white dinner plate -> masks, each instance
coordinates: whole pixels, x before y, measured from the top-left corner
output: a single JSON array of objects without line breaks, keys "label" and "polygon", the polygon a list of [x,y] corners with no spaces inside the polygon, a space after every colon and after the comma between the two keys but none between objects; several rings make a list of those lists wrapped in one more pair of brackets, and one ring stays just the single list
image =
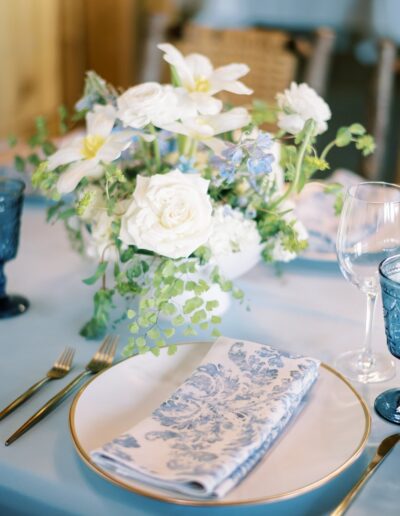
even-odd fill
[{"label": "white dinner plate", "polygon": [[292,497],[319,487],[340,473],[358,458],[366,444],[370,429],[370,415],[365,403],[356,391],[338,372],[326,365],[321,366],[319,377],[309,393],[301,411],[292,421],[264,457],[242,482],[221,499],[199,500],[122,477],[104,470],[93,462],[90,456],[91,451],[118,436],[147,416],[167,398],[193,371],[210,348],[211,343],[202,342],[179,345],[177,353],[170,357],[165,348],[158,358],[149,353],[133,357],[121,362],[97,376],[80,390],[74,400],[70,412],[70,427],[73,440],[79,455],[88,466],[108,480],[122,487],[140,494],[172,503],[195,505],[235,505],[268,502]]}]

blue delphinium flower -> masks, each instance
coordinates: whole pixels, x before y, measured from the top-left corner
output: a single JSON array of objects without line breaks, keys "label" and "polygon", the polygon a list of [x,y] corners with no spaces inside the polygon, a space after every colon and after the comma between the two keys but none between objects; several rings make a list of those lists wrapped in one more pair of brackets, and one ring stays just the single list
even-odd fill
[{"label": "blue delphinium flower", "polygon": [[236,171],[235,167],[231,166],[228,161],[228,163],[226,163],[220,167],[220,174],[221,178],[229,184],[233,182],[235,178],[235,173]]},{"label": "blue delphinium flower", "polygon": [[247,169],[250,174],[259,175],[259,174],[270,173],[272,170],[272,164],[274,160],[274,156],[271,154],[263,154],[261,155],[255,155],[249,158],[247,162]]},{"label": "blue delphinium flower", "polygon": [[157,138],[161,156],[164,156],[174,152],[177,150],[177,141],[172,132],[164,130],[160,130],[157,134]]},{"label": "blue delphinium flower", "polygon": [[178,159],[177,167],[181,172],[186,173],[194,173],[198,172],[196,168],[194,166],[194,162],[195,162],[194,158],[189,158],[185,156],[180,156],[179,161]]}]

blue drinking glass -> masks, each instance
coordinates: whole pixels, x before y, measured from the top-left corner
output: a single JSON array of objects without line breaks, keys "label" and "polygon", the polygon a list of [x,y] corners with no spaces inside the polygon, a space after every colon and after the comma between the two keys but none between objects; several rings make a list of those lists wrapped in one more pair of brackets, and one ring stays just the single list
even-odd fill
[{"label": "blue drinking glass", "polygon": [[16,257],[18,248],[20,227],[20,220],[23,203],[23,194],[25,186],[21,180],[0,178],[0,318],[6,318],[18,315],[23,313],[27,310],[29,303],[25,298],[18,295],[7,295],[5,290],[6,284],[6,280],[4,272],[4,266],[6,262]]},{"label": "blue drinking glass", "polygon": [[[380,282],[382,294],[382,299],[387,343],[390,353],[395,357],[400,359],[400,253],[382,261],[379,267]],[[389,421],[395,423],[400,424],[400,389],[395,388],[386,391],[379,395],[375,401],[375,410],[380,416]]]}]

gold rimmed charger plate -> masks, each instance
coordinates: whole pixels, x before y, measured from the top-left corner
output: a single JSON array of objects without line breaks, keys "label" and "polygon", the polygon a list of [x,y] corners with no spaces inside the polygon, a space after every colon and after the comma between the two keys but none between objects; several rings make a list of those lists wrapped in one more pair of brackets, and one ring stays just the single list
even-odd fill
[{"label": "gold rimmed charger plate", "polygon": [[169,356],[164,348],[158,358],[149,353],[129,358],[98,375],[80,390],[72,403],[69,420],[73,442],[79,455],[86,465],[108,481],[138,494],[171,503],[198,506],[240,505],[271,502],[290,498],[316,489],[340,474],[358,458],[366,445],[370,430],[370,415],[364,400],[342,375],[326,364],[322,364],[319,377],[305,401],[302,409],[259,463],[242,482],[221,499],[206,500],[193,498],[128,479],[105,470],[93,462],[90,455],[91,451],[121,434],[147,416],[167,398],[194,370],[211,346],[210,342],[196,342],[178,346],[177,354]]}]

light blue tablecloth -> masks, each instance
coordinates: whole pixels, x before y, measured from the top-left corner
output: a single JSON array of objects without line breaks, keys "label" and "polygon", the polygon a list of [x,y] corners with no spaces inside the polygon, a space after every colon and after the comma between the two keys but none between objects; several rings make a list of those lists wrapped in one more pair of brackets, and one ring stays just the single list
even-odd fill
[{"label": "light blue tablecloth", "polygon": [[[199,514],[208,515],[304,515],[327,514],[355,481],[375,445],[385,436],[397,431],[398,427],[382,421],[374,416],[369,448],[355,464],[340,476],[314,492],[285,502],[249,507],[206,509],[173,506],[135,495],[108,483],[86,467],[77,456],[69,434],[67,419],[70,402],[67,402],[10,447],[0,446],[0,514],[52,515],[182,515]],[[10,290],[26,295],[33,304],[28,312],[19,318],[0,321],[0,407],[4,405],[42,375],[66,344],[77,347],[76,369],[84,365],[97,347],[99,343],[83,341],[76,332],[91,313],[91,290],[80,281],[92,271],[92,265],[83,261],[70,250],[62,225],[46,225],[41,207],[26,207],[23,222],[21,244],[18,258],[7,266]],[[364,310],[362,295],[342,278],[336,266],[299,262],[283,267],[283,275],[277,276],[273,268],[261,264],[238,281],[251,303],[252,309],[249,313],[234,304],[223,321],[222,331],[235,337],[264,342],[287,349],[315,356],[330,363],[337,353],[358,344],[362,339]],[[394,515],[399,513],[400,446],[378,471],[349,511],[348,515]],[[25,406],[0,423],[0,437],[2,441],[36,409],[69,380],[65,379],[50,385]],[[400,383],[398,377],[390,382],[360,389],[371,407],[376,395],[384,389]],[[383,348],[385,344],[381,311],[377,310],[376,343]]]}]

